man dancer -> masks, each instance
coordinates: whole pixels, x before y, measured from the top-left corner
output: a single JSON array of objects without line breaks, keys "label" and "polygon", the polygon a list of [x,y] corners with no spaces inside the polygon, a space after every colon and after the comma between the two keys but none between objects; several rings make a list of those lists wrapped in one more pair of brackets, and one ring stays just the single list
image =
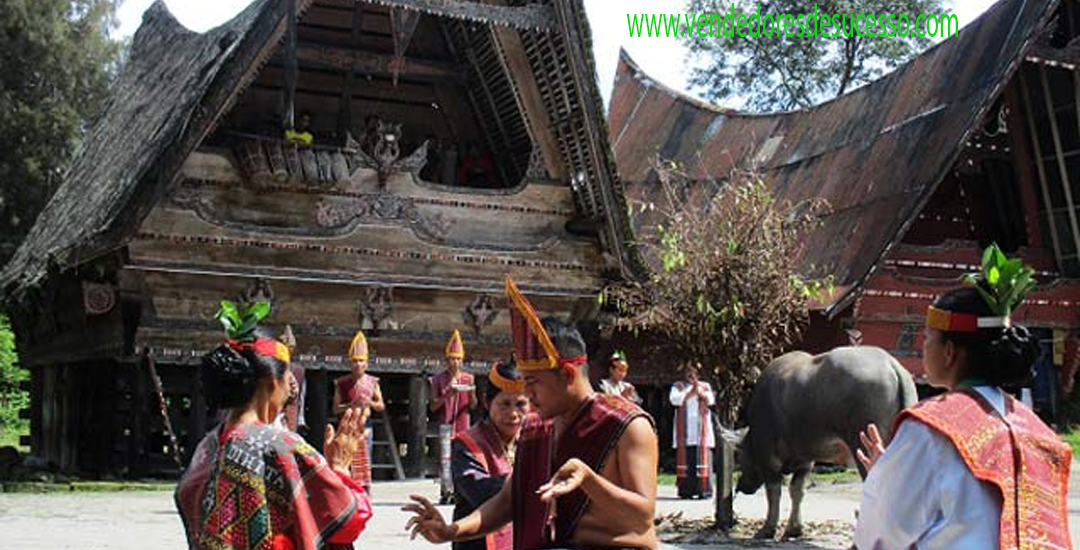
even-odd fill
[{"label": "man dancer", "polygon": [[526,424],[520,437],[513,474],[499,493],[473,513],[448,525],[428,499],[413,495],[413,503],[402,508],[415,514],[405,527],[434,543],[468,539],[484,535],[513,520],[516,550],[567,547],[657,549],[658,543],[653,524],[656,496],[658,448],[651,417],[626,399],[595,393],[588,380],[586,349],[580,333],[571,326],[551,318],[540,321],[528,300],[507,276],[506,289],[510,304],[514,347],[528,396],[541,417]]}]

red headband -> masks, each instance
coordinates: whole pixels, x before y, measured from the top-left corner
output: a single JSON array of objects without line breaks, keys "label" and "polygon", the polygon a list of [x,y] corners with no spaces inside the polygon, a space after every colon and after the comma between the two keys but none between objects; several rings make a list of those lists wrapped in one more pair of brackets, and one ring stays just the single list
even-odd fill
[{"label": "red headband", "polygon": [[240,351],[244,349],[250,349],[258,355],[278,359],[284,363],[289,364],[291,360],[290,352],[284,344],[275,339],[269,338],[258,338],[253,342],[241,342],[234,340],[227,340],[226,345],[235,350]]},{"label": "red headband", "polygon": [[927,309],[926,327],[947,332],[970,333],[978,332],[979,328],[1009,327],[1011,323],[1009,317],[980,317],[974,314],[944,310],[931,305]]},{"label": "red headband", "polygon": [[565,359],[561,358],[558,361],[558,365],[561,367],[578,367],[586,363],[588,359],[586,355],[582,355]]}]

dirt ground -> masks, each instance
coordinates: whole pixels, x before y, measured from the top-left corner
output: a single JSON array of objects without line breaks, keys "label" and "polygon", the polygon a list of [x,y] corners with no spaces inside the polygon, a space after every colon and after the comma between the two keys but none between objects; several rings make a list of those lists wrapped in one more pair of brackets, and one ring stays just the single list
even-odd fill
[{"label": "dirt ground", "polygon": [[[6,548],[28,550],[183,550],[186,544],[170,491],[123,493],[0,494],[0,538]],[[852,526],[859,496],[859,484],[848,483],[835,485],[816,485],[809,490],[804,505],[804,521],[810,525],[810,537],[804,541],[764,543],[748,540],[721,543],[713,540],[701,545],[701,537],[671,532],[662,533],[665,549],[721,549],[753,547],[838,550],[850,547]],[[376,483],[373,492],[375,500],[374,516],[357,545],[358,549],[424,550],[433,546],[421,540],[410,541],[403,528],[407,515],[399,510],[411,493],[437,498],[438,488],[432,480]],[[657,517],[678,519],[661,521],[662,527],[675,524],[692,529],[700,519],[711,516],[711,502],[677,500],[674,495],[674,487],[662,486],[657,507]],[[736,499],[736,513],[748,523],[741,531],[744,538],[765,513],[765,497],[760,493],[752,496],[739,495]],[[1069,511],[1074,540],[1080,540],[1080,486],[1074,478]],[[787,498],[785,493],[783,503],[786,518]],[[449,517],[450,507],[441,507]]]}]

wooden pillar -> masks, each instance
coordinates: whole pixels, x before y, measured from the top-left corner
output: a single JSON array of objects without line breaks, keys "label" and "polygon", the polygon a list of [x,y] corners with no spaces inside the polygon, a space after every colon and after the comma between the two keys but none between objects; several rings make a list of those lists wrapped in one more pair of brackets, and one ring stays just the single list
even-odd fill
[{"label": "wooden pillar", "polygon": [[190,401],[190,414],[186,445],[187,447],[184,458],[184,463],[189,465],[191,457],[207,430],[207,406],[203,384],[202,371],[201,365],[195,365],[191,374]]},{"label": "wooden pillar", "polygon": [[283,89],[284,117],[283,124],[285,128],[295,129],[295,99],[298,74],[297,51],[297,0],[287,0],[288,4],[286,37],[284,58],[285,78]]},{"label": "wooden pillar", "polygon": [[309,428],[307,439],[312,446],[321,451],[324,443],[324,433],[327,422],[330,405],[328,401],[329,372],[324,369],[306,370],[305,376],[307,380],[307,405],[309,416],[306,417]]},{"label": "wooden pillar", "polygon": [[726,532],[735,526],[736,522],[733,505],[734,497],[734,473],[735,451],[734,446],[717,433],[714,453],[715,473],[717,478],[715,490],[716,518],[716,524],[719,529]]},{"label": "wooden pillar", "polygon": [[411,375],[409,379],[409,431],[407,437],[408,450],[406,464],[406,476],[411,477],[423,477],[425,468],[424,464],[426,456],[427,410],[429,387],[427,380],[421,375]]},{"label": "wooden pillar", "polygon": [[42,404],[45,397],[44,367],[31,367],[30,372],[31,379],[30,406],[30,430],[29,439],[30,453],[35,456],[44,457],[44,438],[43,413]]},{"label": "wooden pillar", "polygon": [[148,424],[151,414],[149,396],[151,391],[149,376],[145,366],[146,357],[142,357],[134,363],[132,398],[133,419],[128,458],[128,465],[129,477],[136,478],[145,477],[148,472],[148,457],[147,450],[149,429]]},{"label": "wooden pillar", "polygon": [[1049,81],[1045,67],[1040,65],[1039,70],[1042,88],[1042,93],[1049,119],[1051,132],[1061,185],[1065,197],[1070,225],[1073,239],[1072,256],[1076,256],[1080,251],[1080,221],[1077,216],[1076,209],[1076,203],[1073,198],[1071,188],[1071,183],[1066,161],[1057,117],[1050,89]]},{"label": "wooden pillar", "polygon": [[56,366],[57,374],[57,393],[58,410],[57,419],[59,423],[58,437],[59,449],[58,465],[62,471],[75,471],[76,462],[78,439],[75,433],[77,429],[78,415],[76,410],[78,406],[78,399],[75,376],[71,365],[65,364]]},{"label": "wooden pillar", "polygon": [[[1010,133],[1011,159],[1016,171],[1023,206],[1025,226],[1028,238],[1026,245],[1040,249],[1045,246],[1039,215],[1039,200],[1036,192],[1038,185],[1032,163],[1040,163],[1039,153],[1032,151],[1027,139],[1023,122],[1025,115],[1024,107],[1018,96],[1016,80],[1006,90],[1006,103],[1008,114],[1008,126]],[[1047,215],[1052,221],[1052,212],[1048,211]]]}]

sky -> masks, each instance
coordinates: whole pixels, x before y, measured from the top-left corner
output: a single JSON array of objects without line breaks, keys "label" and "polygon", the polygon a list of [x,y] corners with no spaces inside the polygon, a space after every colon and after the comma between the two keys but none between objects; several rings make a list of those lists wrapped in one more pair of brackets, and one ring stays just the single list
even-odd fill
[{"label": "sky", "polygon": [[[651,77],[672,88],[693,94],[687,83],[689,73],[685,59],[686,51],[676,38],[630,38],[626,20],[627,14],[657,13],[679,13],[685,4],[683,0],[584,0],[592,29],[599,84],[606,103],[612,88],[620,47],[626,49],[630,55]],[[204,31],[229,20],[253,0],[164,0],[179,21],[192,30]],[[152,4],[154,0],[125,0],[119,10],[120,34],[126,36],[134,34],[141,22],[141,14]],[[971,22],[993,4],[996,0],[945,0],[946,7],[951,5],[950,13],[955,13],[962,27]],[[727,107],[739,108],[738,103]]]}]

